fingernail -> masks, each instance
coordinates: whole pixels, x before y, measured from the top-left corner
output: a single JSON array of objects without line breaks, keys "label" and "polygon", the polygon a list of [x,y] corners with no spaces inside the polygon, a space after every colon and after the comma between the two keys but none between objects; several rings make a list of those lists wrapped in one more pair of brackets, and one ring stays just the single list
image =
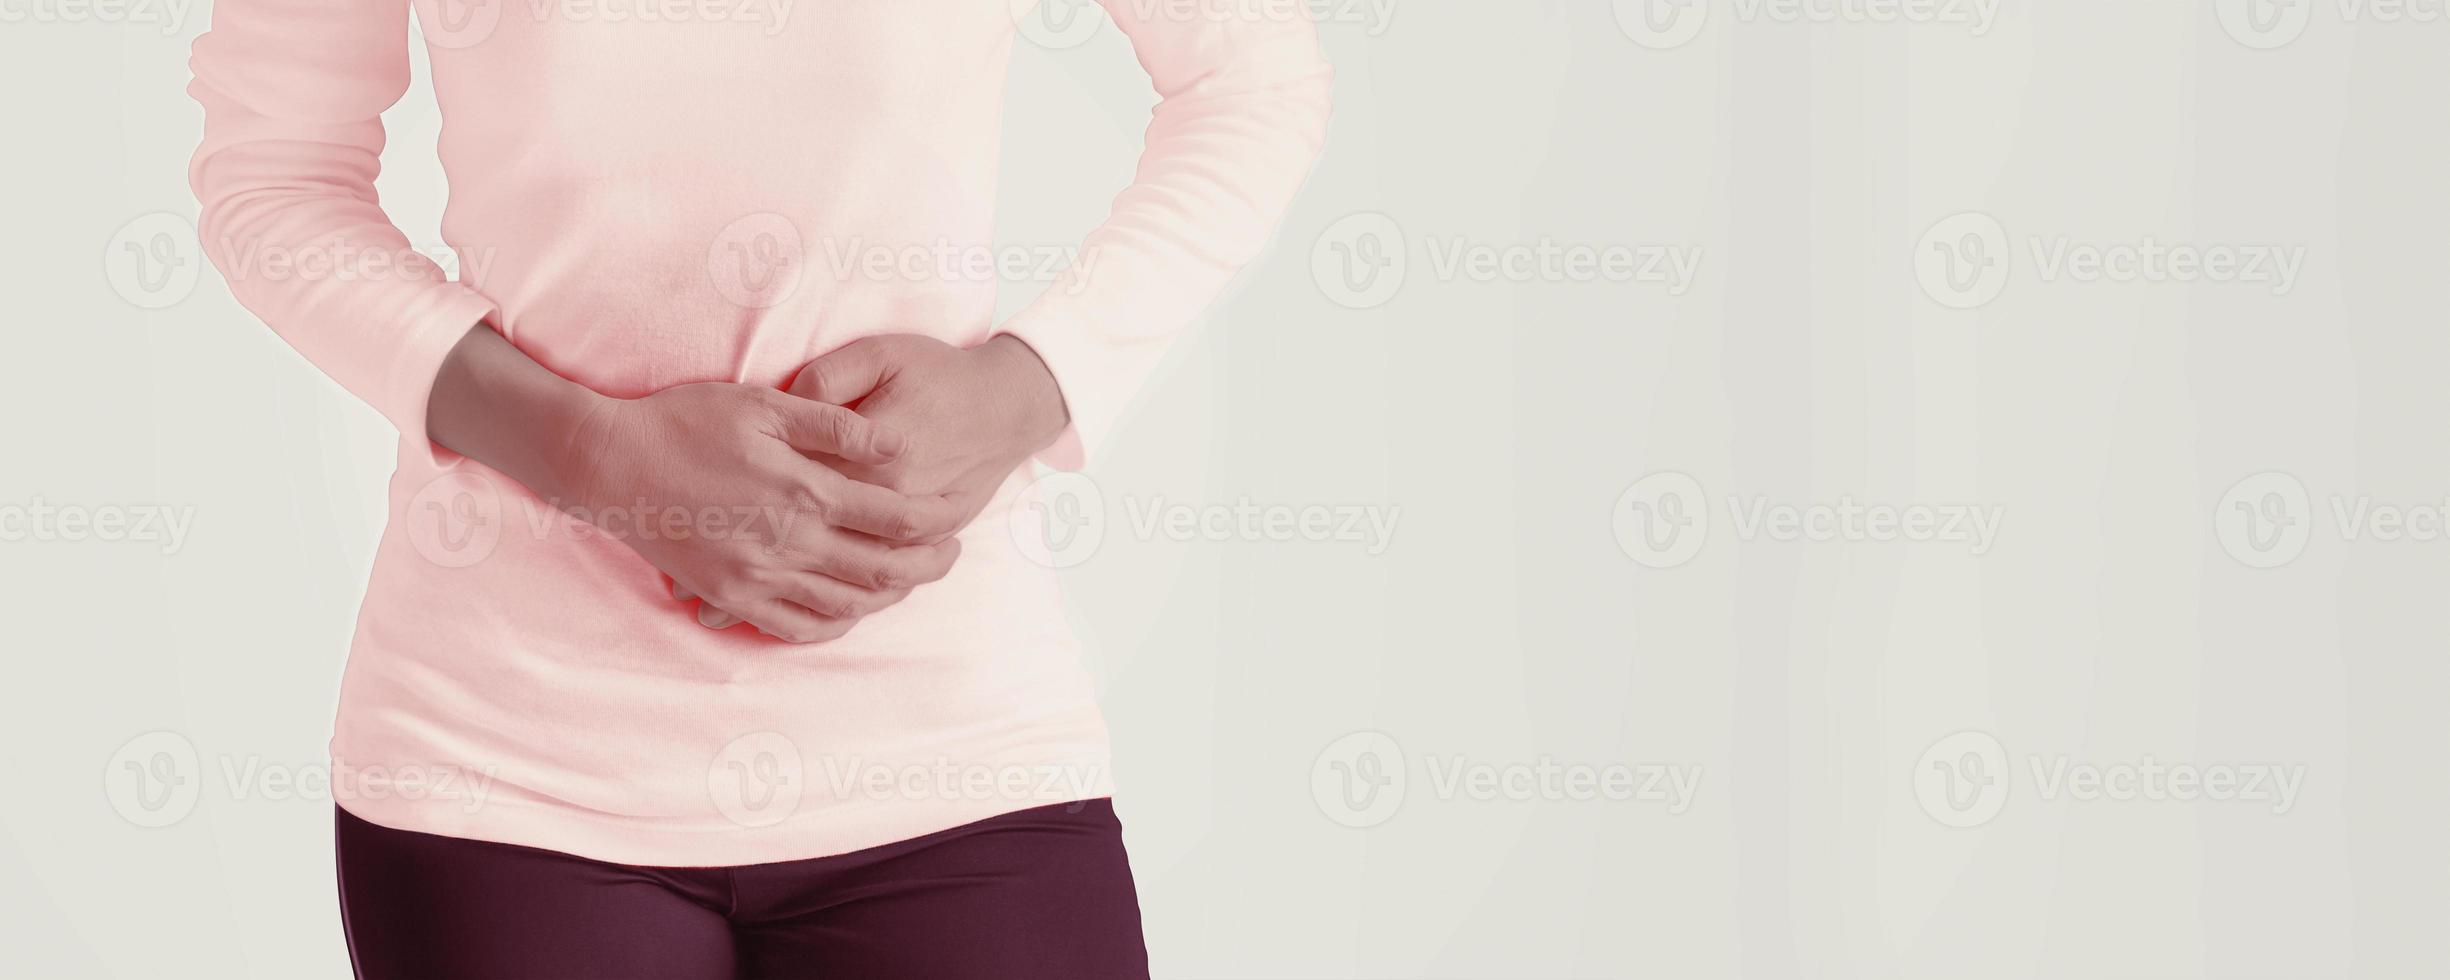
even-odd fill
[{"label": "fingernail", "polygon": [[873,442],[876,450],[884,456],[899,456],[906,447],[906,437],[897,431],[884,429],[877,432]]}]

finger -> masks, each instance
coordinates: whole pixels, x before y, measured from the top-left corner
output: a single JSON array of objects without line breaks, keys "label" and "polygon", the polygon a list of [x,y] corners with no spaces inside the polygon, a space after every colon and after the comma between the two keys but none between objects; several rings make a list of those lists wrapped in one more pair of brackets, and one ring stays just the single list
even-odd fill
[{"label": "finger", "polygon": [[828,525],[864,532],[896,543],[937,539],[959,530],[966,517],[958,504],[942,495],[913,496],[849,479],[828,469],[823,471],[808,491],[817,504],[817,511]]},{"label": "finger", "polygon": [[[742,620],[719,609],[711,603],[703,603],[697,614],[698,619],[702,625],[715,630],[723,630],[739,624]],[[693,591],[675,580],[671,590],[674,598],[683,602],[700,599]]]},{"label": "finger", "polygon": [[701,604],[696,616],[701,625],[714,630],[723,630],[739,624],[742,620],[719,609],[710,603]]},{"label": "finger", "polygon": [[910,589],[874,590],[855,586],[825,575],[809,573],[796,578],[784,596],[789,601],[821,616],[835,619],[856,620],[875,613],[896,604],[909,595]]},{"label": "finger", "polygon": [[788,643],[809,644],[825,642],[843,636],[857,621],[823,616],[787,600],[776,599],[757,604],[746,618],[753,626],[770,636]]},{"label": "finger", "polygon": [[814,551],[807,570],[867,590],[881,592],[904,591],[941,580],[949,571],[962,550],[959,540],[951,539],[931,545],[895,546],[869,537],[833,531],[830,538]]},{"label": "finger", "polygon": [[776,415],[780,438],[800,452],[837,456],[856,463],[879,465],[899,457],[908,444],[905,436],[898,431],[871,421],[846,408],[794,396],[776,391],[769,403]]},{"label": "finger", "polygon": [[939,536],[920,540],[914,543],[932,544],[949,540],[970,524],[992,499],[992,494],[999,488],[997,483],[991,482],[983,486],[967,484],[944,492],[941,496],[959,516],[953,527]]},{"label": "finger", "polygon": [[850,406],[879,388],[893,373],[883,345],[861,339],[823,356],[805,366],[789,387],[790,393],[800,397],[838,406]]}]

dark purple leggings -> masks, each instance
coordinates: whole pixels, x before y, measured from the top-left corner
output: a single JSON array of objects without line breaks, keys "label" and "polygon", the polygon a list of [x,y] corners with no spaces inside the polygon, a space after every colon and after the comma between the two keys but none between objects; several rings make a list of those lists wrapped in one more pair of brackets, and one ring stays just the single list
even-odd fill
[{"label": "dark purple leggings", "polygon": [[1110,801],[1100,800],[1020,811],[914,839],[831,857],[727,868],[655,868],[612,864],[539,849],[383,828],[339,811],[337,845],[343,920],[357,976],[366,980],[623,980],[717,980],[815,977],[848,980],[996,980],[1146,978],[1148,973],[1135,890]]}]

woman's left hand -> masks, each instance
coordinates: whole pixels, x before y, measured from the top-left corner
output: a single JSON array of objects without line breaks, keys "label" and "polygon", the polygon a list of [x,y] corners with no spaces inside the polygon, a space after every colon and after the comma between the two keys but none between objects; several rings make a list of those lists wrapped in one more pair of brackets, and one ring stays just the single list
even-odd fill
[{"label": "woman's left hand", "polygon": [[960,348],[917,334],[892,334],[857,341],[807,364],[787,390],[791,394],[856,410],[860,416],[904,434],[907,446],[892,462],[869,466],[831,458],[824,461],[847,477],[907,494],[945,496],[960,510],[962,527],[973,521],[1008,476],[1034,453],[1052,444],[1069,422],[1062,395],[1051,373],[1029,347],[1017,338],[1001,334],[976,347]]},{"label": "woman's left hand", "polygon": [[908,447],[889,464],[865,465],[833,460],[846,476],[905,493],[952,496],[976,513],[1010,473],[1038,451],[1053,443],[1069,420],[1056,381],[1035,353],[1019,339],[1001,334],[976,347],[959,348],[922,335],[893,334],[859,340],[809,363],[787,389],[791,394],[853,409],[862,417],[905,434]]}]

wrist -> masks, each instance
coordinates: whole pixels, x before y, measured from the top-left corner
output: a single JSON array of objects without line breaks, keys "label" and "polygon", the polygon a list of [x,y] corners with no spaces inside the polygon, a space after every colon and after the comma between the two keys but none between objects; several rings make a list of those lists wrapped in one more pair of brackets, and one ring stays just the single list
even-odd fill
[{"label": "wrist", "polygon": [[541,497],[556,498],[579,489],[588,451],[583,444],[596,419],[619,403],[542,367],[487,326],[479,324],[452,350],[435,382],[428,410],[428,436],[451,450],[500,471]]},{"label": "wrist", "polygon": [[1069,413],[1062,391],[1051,370],[1033,348],[1015,335],[998,334],[975,350],[988,359],[999,389],[1009,393],[1011,415],[1018,436],[1027,442],[1032,452],[1052,444],[1069,424]]},{"label": "wrist", "polygon": [[528,419],[519,425],[524,448],[519,455],[530,462],[531,474],[513,474],[537,496],[561,506],[590,503],[592,476],[602,459],[612,417],[625,402],[566,381],[552,390],[538,392],[529,404]]}]

